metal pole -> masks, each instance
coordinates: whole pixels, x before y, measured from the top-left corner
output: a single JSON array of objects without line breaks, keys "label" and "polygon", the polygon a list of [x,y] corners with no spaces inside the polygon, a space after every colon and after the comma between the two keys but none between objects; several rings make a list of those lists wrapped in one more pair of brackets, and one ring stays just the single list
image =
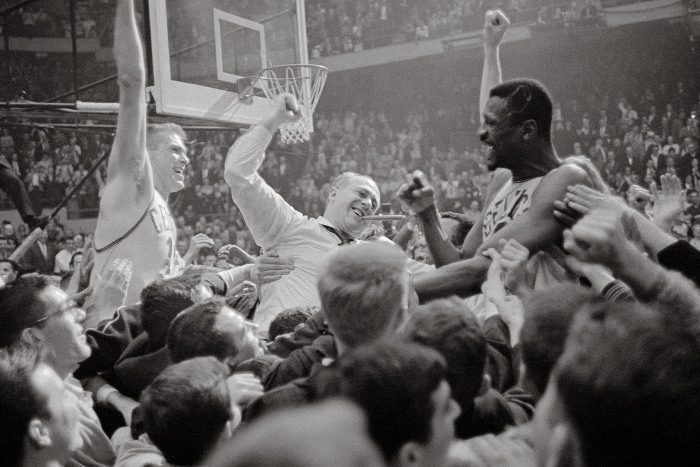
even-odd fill
[{"label": "metal pole", "polygon": [[75,0],[70,0],[69,3],[70,12],[71,32],[72,59],[73,63],[73,93],[77,102],[80,99],[78,85],[78,60],[76,30],[76,9]]}]

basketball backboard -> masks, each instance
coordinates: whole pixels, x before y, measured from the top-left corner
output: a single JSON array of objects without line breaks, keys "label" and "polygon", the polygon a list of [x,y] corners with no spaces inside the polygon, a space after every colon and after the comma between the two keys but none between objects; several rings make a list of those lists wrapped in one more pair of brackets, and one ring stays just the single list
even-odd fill
[{"label": "basketball backboard", "polygon": [[271,66],[308,63],[308,58],[303,0],[149,0],[149,5],[154,81],[153,93],[158,113],[253,125],[271,108],[268,99],[260,92],[244,103],[238,97],[247,84],[246,78],[254,77],[264,68]]}]

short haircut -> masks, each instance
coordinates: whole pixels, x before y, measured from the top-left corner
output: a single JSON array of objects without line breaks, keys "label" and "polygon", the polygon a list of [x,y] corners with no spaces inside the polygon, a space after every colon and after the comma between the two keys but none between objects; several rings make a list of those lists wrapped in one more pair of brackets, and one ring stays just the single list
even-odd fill
[{"label": "short haircut", "polygon": [[298,306],[300,307],[287,308],[277,315],[270,324],[268,332],[269,338],[270,341],[274,340],[277,336],[293,332],[297,325],[304,323],[314,313],[320,309],[315,306]]},{"label": "short haircut", "polygon": [[343,188],[349,184],[351,180],[357,177],[361,177],[370,180],[375,187],[377,196],[380,196],[381,193],[376,183],[372,177],[367,175],[364,175],[349,171],[347,171],[335,177],[331,184],[331,188],[338,190]]},{"label": "short haircut", "polygon": [[0,349],[0,411],[2,418],[0,425],[0,455],[3,460],[3,464],[14,467],[23,465],[25,438],[30,421],[35,418],[50,418],[45,397],[36,391],[31,379],[33,373],[40,363],[39,355],[28,347],[9,352],[5,349]]},{"label": "short haircut", "polygon": [[177,314],[195,303],[196,295],[196,288],[201,282],[200,277],[182,276],[157,280],[147,285],[141,292],[141,312],[142,326],[154,345],[160,346],[165,345],[166,338],[170,324]]},{"label": "short haircut", "polygon": [[436,351],[418,344],[402,342],[383,342],[357,348],[340,359],[338,370],[339,395],[346,397],[360,406],[367,417],[370,436],[379,447],[386,461],[391,462],[404,444],[412,441],[426,445],[432,438],[431,420],[434,412],[432,394],[446,377],[447,368],[444,358]]},{"label": "short haircut", "polygon": [[200,357],[175,364],[168,367],[143,391],[140,401],[145,430],[149,437],[163,454],[168,463],[178,465],[192,465],[200,463],[222,434],[226,424],[232,417],[231,403],[226,379],[229,375],[229,369],[225,364],[212,357]]},{"label": "short haircut", "polygon": [[475,223],[468,215],[462,213],[452,212],[444,212],[439,216],[443,219],[452,219],[459,222],[452,230],[445,232],[453,245],[461,247],[467,235]]},{"label": "short haircut", "polygon": [[545,141],[551,141],[551,127],[553,106],[550,94],[543,84],[536,80],[523,78],[506,81],[495,86],[490,92],[490,97],[498,97],[507,100],[511,124],[516,125],[531,119],[537,123],[538,136]]},{"label": "short haircut", "polygon": [[45,315],[45,306],[40,296],[45,289],[53,284],[46,276],[38,275],[21,277],[0,289],[0,338],[0,348],[10,347],[20,343],[23,331]]},{"label": "short haircut", "polygon": [[322,307],[334,336],[343,343],[351,347],[374,341],[383,335],[392,324],[398,324],[403,311],[403,297],[406,292],[406,256],[400,249],[383,243],[372,242],[358,245],[348,245],[340,248],[329,256],[320,269],[318,287]]},{"label": "short haircut", "polygon": [[14,272],[18,273],[22,270],[19,264],[15,261],[11,259],[7,258],[8,259],[4,259],[0,260],[0,263],[9,263]]},{"label": "short haircut", "polygon": [[173,123],[163,123],[159,124],[148,124],[147,127],[146,138],[147,148],[156,148],[161,142],[163,135],[174,134],[180,137],[183,141],[186,141],[187,137],[186,133],[180,125]]},{"label": "short haircut", "polygon": [[487,353],[487,341],[475,316],[466,309],[462,301],[456,298],[431,301],[416,308],[404,329],[404,333],[407,339],[437,350],[444,358],[448,365],[447,380],[451,387],[453,396],[465,409],[471,409],[481,387],[485,368]]},{"label": "short haircut", "polygon": [[177,362],[192,358],[203,356],[213,356],[222,361],[236,356],[238,352],[238,347],[235,334],[216,328],[216,322],[223,308],[228,306],[222,298],[216,297],[194,305],[179,313],[171,324],[167,337],[167,344],[172,362]]},{"label": "short haircut", "polygon": [[526,374],[528,378],[534,385],[540,395],[544,393],[554,366],[563,352],[570,327],[577,312],[587,303],[596,303],[602,299],[591,291],[574,284],[558,284],[546,290],[533,292],[525,301],[524,306],[526,319],[521,330],[520,339],[522,358],[526,368]]},{"label": "short haircut", "polygon": [[695,465],[700,457],[700,376],[700,325],[696,309],[684,316],[682,311],[665,308],[654,309],[636,302],[621,302],[590,307],[577,317],[572,327],[565,350],[555,370],[553,381],[578,438],[583,460],[586,465],[667,465],[670,454],[677,465]]}]

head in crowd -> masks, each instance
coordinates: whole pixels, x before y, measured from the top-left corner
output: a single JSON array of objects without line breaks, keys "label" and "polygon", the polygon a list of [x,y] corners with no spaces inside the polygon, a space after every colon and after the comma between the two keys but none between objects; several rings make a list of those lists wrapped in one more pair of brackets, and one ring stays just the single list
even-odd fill
[{"label": "head in crowd", "polygon": [[198,464],[203,460],[206,454],[216,448],[219,443],[229,438],[231,434],[234,413],[227,383],[229,369],[225,364],[212,357],[199,357],[169,366],[142,392],[140,402],[145,430],[151,440],[163,454],[168,463],[181,466]]},{"label": "head in crowd", "polygon": [[236,431],[231,441],[207,461],[207,465],[219,467],[324,467],[331,465],[339,467],[377,467],[385,465],[376,447],[367,436],[367,425],[363,412],[356,406],[344,400],[330,400],[316,405],[308,405],[304,407],[277,411],[262,418],[251,425]]},{"label": "head in crowd", "polygon": [[39,355],[28,346],[11,352],[0,348],[0,411],[2,418],[0,425],[0,453],[2,464],[7,466],[64,465],[73,451],[81,448],[83,442],[78,430],[79,411],[76,396],[66,388],[65,384],[52,368],[40,361]]},{"label": "head in crowd", "polygon": [[85,317],[85,312],[75,304],[65,292],[51,282],[43,275],[21,277],[11,284],[0,289],[0,320],[3,324],[0,328],[0,347],[5,348],[20,344],[41,344],[46,350],[46,360],[63,378],[73,371],[78,364],[90,356],[91,350],[88,344],[81,324]]},{"label": "head in crowd", "polygon": [[574,284],[558,284],[546,290],[533,292],[524,303],[525,319],[520,336],[522,359],[526,369],[522,377],[522,386],[537,399],[544,393],[552,371],[563,351],[570,327],[577,313],[584,305],[599,302],[601,298],[589,290]]},{"label": "head in crowd", "polygon": [[499,84],[492,89],[483,114],[483,123],[479,131],[479,137],[488,149],[486,153],[486,164],[488,169],[505,168],[509,169],[520,165],[520,159],[540,155],[543,145],[552,146],[550,137],[552,114],[552,100],[546,88],[536,80],[526,79],[516,79]]},{"label": "head in crowd", "polygon": [[311,317],[313,313],[317,312],[320,308],[313,306],[301,306],[290,308],[284,310],[274,318],[269,327],[269,338],[272,342],[277,336],[284,334],[292,333],[297,325],[304,323],[307,319]]},{"label": "head in crowd", "polygon": [[9,237],[14,235],[15,234],[13,225],[10,221],[6,220],[2,220],[2,234]]},{"label": "head in crowd", "polygon": [[186,135],[184,131],[179,125],[171,123],[163,124],[150,124],[147,128],[146,144],[153,172],[153,178],[154,186],[159,193],[166,198],[168,194],[184,189],[185,170],[190,161],[187,156],[187,149],[185,145]]},{"label": "head in crowd", "polygon": [[351,172],[346,172],[335,178],[330,189],[328,202],[323,216],[336,228],[356,237],[361,234],[366,225],[362,218],[366,215],[374,214],[380,206],[380,193],[377,185],[372,178]]},{"label": "head in crowd", "polygon": [[[700,326],[697,315],[684,319],[667,315],[665,310],[653,308],[634,302],[592,304],[577,315],[571,328],[564,352],[554,371],[536,412],[534,426],[539,460],[551,465],[565,463],[577,465],[667,465],[670,458],[675,465],[695,465],[700,457],[700,377],[700,342],[698,338]],[[568,455],[572,459],[556,459]]]},{"label": "head in crowd", "polygon": [[464,240],[474,224],[473,220],[466,214],[454,212],[443,212],[441,215],[440,224],[447,237],[454,246],[461,247],[463,244]]},{"label": "head in crowd", "polygon": [[372,243],[344,246],[330,255],[320,269],[318,287],[322,309],[326,315],[330,328],[334,335],[339,352],[366,343],[373,342],[393,333],[404,320],[408,307],[408,274],[406,270],[407,261],[404,253],[396,247],[380,243]]},{"label": "head in crowd", "polygon": [[339,395],[346,397],[363,409],[368,420],[370,437],[379,447],[387,464],[401,466],[434,466],[443,465],[450,444],[454,437],[454,422],[460,412],[458,404],[452,399],[447,381],[447,366],[443,357],[436,351],[418,344],[401,342],[383,342],[357,348],[340,359],[338,370],[338,381]]},{"label": "head in crowd", "polygon": [[84,254],[80,251],[76,251],[72,256],[70,262],[70,266],[71,270],[73,270],[78,267],[79,267],[82,262]]},{"label": "head in crowd", "polygon": [[453,398],[458,402],[462,410],[462,418],[469,418],[473,410],[475,398],[489,386],[484,376],[487,352],[486,339],[475,316],[466,309],[462,301],[456,298],[433,300],[418,307],[413,313],[407,323],[403,333],[407,339],[434,349],[440,353],[447,362],[447,372],[446,379],[450,386]]},{"label": "head in crowd", "polygon": [[256,332],[257,326],[246,320],[236,311],[227,305],[222,298],[213,298],[200,303],[196,304],[179,313],[172,323],[168,332],[167,343],[172,362],[177,362],[200,356],[213,356],[220,360],[229,362],[232,366],[241,362],[260,355],[262,351]]},{"label": "head in crowd", "polygon": [[73,236],[73,245],[75,249],[82,249],[84,246],[84,236],[79,233]]},{"label": "head in crowd", "polygon": [[4,284],[9,284],[16,280],[20,273],[20,267],[18,263],[13,260],[5,259],[0,261],[0,280],[2,280]]},{"label": "head in crowd", "polygon": [[184,275],[172,278],[157,280],[146,286],[141,293],[141,304],[142,324],[144,329],[155,348],[162,347],[166,342],[167,333],[171,323],[177,314],[194,304],[210,297],[211,293],[206,287],[201,284],[201,275],[197,273]]}]

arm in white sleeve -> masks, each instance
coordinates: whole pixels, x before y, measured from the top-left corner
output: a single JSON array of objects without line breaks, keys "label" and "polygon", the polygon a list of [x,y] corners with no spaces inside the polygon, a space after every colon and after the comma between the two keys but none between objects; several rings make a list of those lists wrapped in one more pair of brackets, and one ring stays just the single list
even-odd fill
[{"label": "arm in white sleeve", "polygon": [[255,127],[236,141],[227,154],[224,177],[231,190],[232,199],[239,209],[256,243],[265,249],[273,248],[279,236],[294,220],[301,219],[302,215],[291,206],[263,180],[257,172],[264,159],[264,152],[272,137],[271,131],[261,125]]}]

